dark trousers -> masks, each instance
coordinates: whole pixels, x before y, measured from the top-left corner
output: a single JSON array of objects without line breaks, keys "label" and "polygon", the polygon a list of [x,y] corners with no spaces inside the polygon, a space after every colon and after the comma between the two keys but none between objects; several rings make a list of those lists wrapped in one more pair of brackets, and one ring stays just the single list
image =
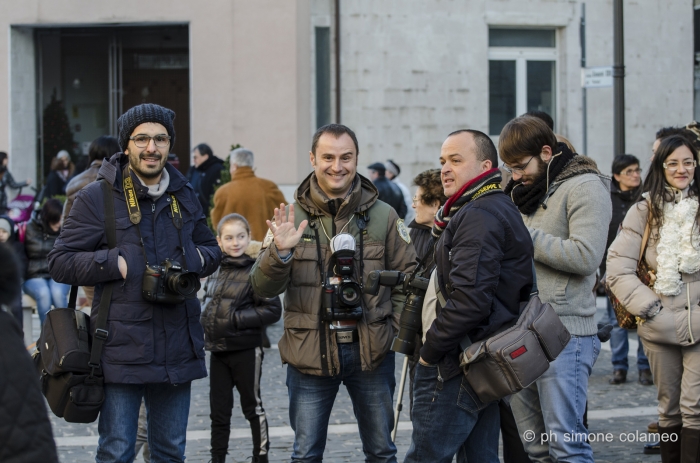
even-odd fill
[{"label": "dark trousers", "polygon": [[211,444],[211,455],[223,455],[227,454],[233,403],[233,387],[237,388],[240,395],[242,410],[251,427],[253,440],[253,456],[266,455],[269,449],[268,426],[260,394],[260,381],[262,369],[263,352],[261,347],[231,352],[212,353],[211,357],[210,376]]},{"label": "dark trousers", "polygon": [[503,442],[503,459],[504,463],[530,463],[531,461],[524,449],[511,408],[505,400],[500,400],[499,404],[500,424],[501,434]]}]

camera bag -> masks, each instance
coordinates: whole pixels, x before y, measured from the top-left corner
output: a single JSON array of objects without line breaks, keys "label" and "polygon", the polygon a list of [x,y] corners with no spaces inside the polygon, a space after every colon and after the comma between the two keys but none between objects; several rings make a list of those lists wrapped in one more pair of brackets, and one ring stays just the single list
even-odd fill
[{"label": "camera bag", "polygon": [[460,355],[460,363],[469,384],[483,403],[488,403],[518,392],[536,381],[549,367],[550,362],[554,361],[571,339],[571,335],[549,303],[543,303],[538,296],[535,272],[533,262],[533,287],[530,297],[515,324],[483,341],[468,345]]},{"label": "camera bag", "polygon": [[[104,400],[104,383],[100,363],[103,345],[109,335],[106,330],[108,314],[114,283],[110,282],[104,285],[94,334],[90,335],[90,317],[76,309],[77,287],[72,285],[68,308],[59,308],[48,311],[37,345],[37,350],[34,355],[34,362],[41,375],[41,388],[53,413],[69,422],[76,423],[90,423],[96,420]],[[116,231],[114,207],[110,185],[104,180],[100,180],[104,198],[106,235],[109,248],[116,248]]]}]

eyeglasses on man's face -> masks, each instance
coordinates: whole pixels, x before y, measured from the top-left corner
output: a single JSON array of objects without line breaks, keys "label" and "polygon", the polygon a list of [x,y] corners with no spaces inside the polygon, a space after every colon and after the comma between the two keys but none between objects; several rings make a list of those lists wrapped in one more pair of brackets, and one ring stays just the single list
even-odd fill
[{"label": "eyeglasses on man's face", "polygon": [[662,164],[665,170],[672,174],[679,170],[681,164],[685,170],[693,170],[697,164],[697,160],[686,160],[681,163],[674,161],[665,162]]},{"label": "eyeglasses on man's face", "polygon": [[521,167],[509,166],[507,164],[503,164],[503,168],[508,172],[514,174],[522,175],[529,164],[535,156],[531,156],[527,163]]},{"label": "eyeglasses on man's face", "polygon": [[128,138],[133,141],[137,148],[146,148],[152,139],[154,142],[156,147],[161,148],[165,148],[169,146],[170,141],[171,137],[167,135],[156,135],[152,137],[150,136],[140,134],[135,136]]}]

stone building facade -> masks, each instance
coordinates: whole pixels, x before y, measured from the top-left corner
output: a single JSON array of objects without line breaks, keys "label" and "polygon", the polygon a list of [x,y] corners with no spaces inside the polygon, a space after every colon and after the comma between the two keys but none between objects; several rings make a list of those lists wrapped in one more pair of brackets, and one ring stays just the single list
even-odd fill
[{"label": "stone building facade", "polygon": [[[281,184],[287,197],[310,170],[308,157],[311,135],[319,124],[339,121],[356,130],[360,143],[360,174],[372,162],[392,158],[402,166],[404,184],[425,168],[436,167],[440,146],[448,132],[465,127],[483,130],[496,138],[505,120],[530,109],[541,109],[553,115],[556,130],[609,171],[613,155],[613,88],[587,89],[586,140],[584,144],[580,26],[583,2],[568,0],[251,0],[166,1],[0,0],[0,31],[0,90],[0,150],[9,151],[14,178],[41,178],[43,147],[42,113],[53,94],[64,102],[79,156],[93,137],[114,132],[116,116],[130,105],[145,101],[177,106],[179,143],[173,148],[185,170],[191,146],[205,141],[223,158],[234,142],[254,150],[258,174]],[[662,126],[684,124],[694,119],[695,15],[693,0],[624,0],[626,87],[626,151],[647,161],[655,131]],[[610,66],[613,58],[612,0],[585,1],[587,66]]]}]

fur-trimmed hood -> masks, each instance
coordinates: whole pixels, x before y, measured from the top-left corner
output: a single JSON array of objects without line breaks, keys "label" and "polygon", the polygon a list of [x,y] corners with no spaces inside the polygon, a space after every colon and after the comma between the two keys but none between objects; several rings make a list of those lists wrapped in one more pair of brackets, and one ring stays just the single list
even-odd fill
[{"label": "fur-trimmed hood", "polygon": [[609,182],[609,178],[602,175],[599,170],[596,163],[592,158],[578,154],[572,158],[570,162],[566,165],[560,174],[554,179],[553,184],[560,183],[573,177],[589,173],[595,174],[608,179]]}]

